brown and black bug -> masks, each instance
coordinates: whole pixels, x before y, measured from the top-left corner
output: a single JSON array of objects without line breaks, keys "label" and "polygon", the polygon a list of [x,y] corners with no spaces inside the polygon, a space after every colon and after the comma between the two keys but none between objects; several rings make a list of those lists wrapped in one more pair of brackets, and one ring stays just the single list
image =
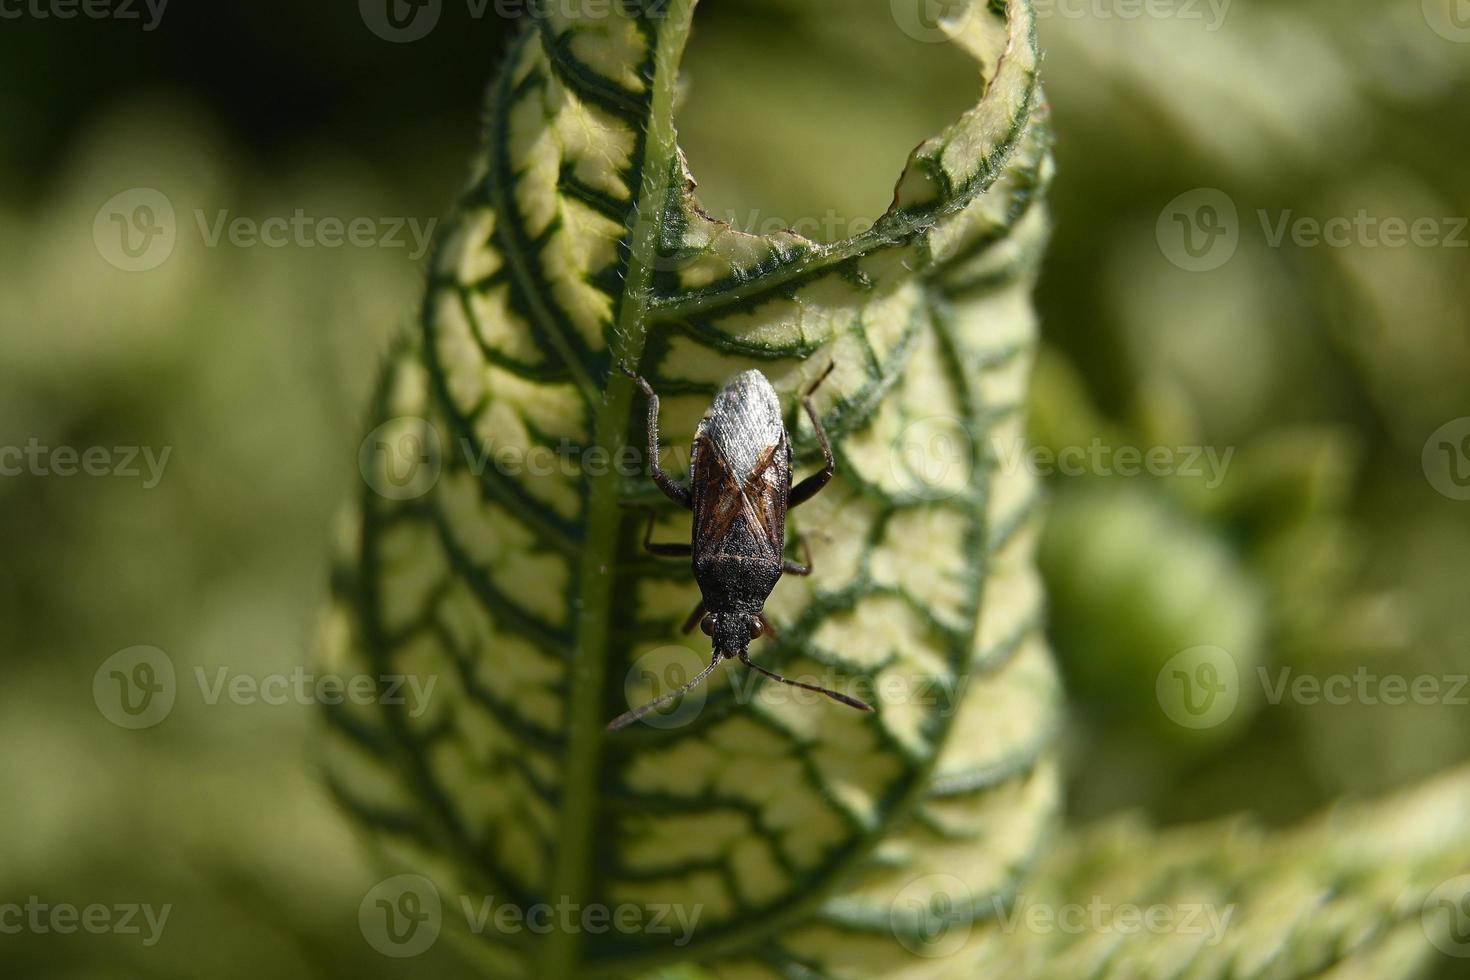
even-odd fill
[{"label": "brown and black bug", "polygon": [[835,462],[826,434],[810,397],[831,372],[830,365],[801,401],[812,423],[824,457],[824,468],[792,487],[790,437],[784,425],[777,393],[763,374],[755,369],[738,374],[719,392],[697,428],[691,452],[690,487],[683,486],[662,469],[659,462],[659,399],[652,386],[624,363],[622,369],[646,395],[648,449],[652,479],[667,497],[693,513],[692,544],[656,543],[651,541],[657,514],[650,512],[643,545],[652,554],[664,557],[689,557],[703,598],[683,626],[687,634],[697,624],[713,641],[712,663],[684,686],[615,718],[607,727],[613,731],[676,699],[705,680],[725,660],[734,659],[776,681],[820,693],[852,707],[871,712],[870,705],[839,692],[785,678],[750,661],[749,643],[763,634],[775,635],[763,612],[764,603],[783,574],[810,575],[810,550],[802,540],[806,565],[784,558],[786,513],[818,493],[834,475]]}]

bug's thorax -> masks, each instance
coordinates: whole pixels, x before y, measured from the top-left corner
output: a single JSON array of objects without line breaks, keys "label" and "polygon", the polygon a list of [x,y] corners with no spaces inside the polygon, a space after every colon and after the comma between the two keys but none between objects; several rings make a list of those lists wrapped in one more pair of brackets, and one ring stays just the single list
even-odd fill
[{"label": "bug's thorax", "polygon": [[698,432],[706,435],[721,451],[735,475],[740,478],[748,477],[762,462],[763,455],[773,447],[786,441],[786,434],[778,396],[768,380],[757,370],[749,370],[733,377],[716,396],[700,424]]}]

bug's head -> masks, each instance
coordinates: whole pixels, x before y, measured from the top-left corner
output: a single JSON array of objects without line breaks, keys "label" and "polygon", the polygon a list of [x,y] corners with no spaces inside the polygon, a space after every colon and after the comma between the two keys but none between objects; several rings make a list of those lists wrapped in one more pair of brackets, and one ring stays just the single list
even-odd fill
[{"label": "bug's head", "polygon": [[707,613],[700,623],[701,631],[713,639],[714,649],[724,657],[735,657],[748,648],[750,642],[761,635],[762,629],[757,617],[744,612]]}]

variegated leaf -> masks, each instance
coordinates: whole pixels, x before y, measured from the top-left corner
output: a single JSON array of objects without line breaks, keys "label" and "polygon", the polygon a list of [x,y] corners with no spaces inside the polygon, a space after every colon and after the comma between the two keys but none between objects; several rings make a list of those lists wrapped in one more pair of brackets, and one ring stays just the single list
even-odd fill
[{"label": "variegated leaf", "polygon": [[[1058,806],[1050,751],[1058,684],[1040,632],[1041,594],[1032,562],[1036,489],[1026,471],[1000,472],[990,446],[1019,436],[1034,322],[1027,293],[1047,224],[1041,200],[1051,171],[1031,12],[1026,0],[974,4],[952,22],[954,40],[977,61],[977,107],[913,152],[888,213],[869,232],[826,246],[789,233],[760,237],[740,233],[700,212],[673,132],[673,94],[694,0],[612,4],[545,7],[515,44],[490,95],[486,150],[432,268],[420,335],[393,356],[374,409],[361,506],[346,532],[325,654],[340,672],[435,677],[428,705],[344,705],[330,710],[331,787],[399,869],[428,877],[461,927],[461,897],[512,905],[645,910],[672,903],[698,919],[691,938],[645,929],[483,930],[467,939],[495,976],[616,976],[688,959],[729,975],[926,976],[964,960],[927,957],[926,921],[903,912],[964,892],[956,916],[982,915],[1031,862]],[[816,459],[814,438],[793,403],[830,362],[836,369],[816,398],[838,455],[838,479],[792,519],[812,541],[815,575],[782,580],[766,609],[780,635],[752,652],[772,668],[872,695],[874,715],[792,695],[731,665],[668,719],[609,735],[606,720],[655,692],[647,679],[709,658],[677,630],[698,596],[687,564],[654,561],[641,551],[641,523],[623,505],[660,500],[645,477],[608,464],[641,442],[643,403],[613,365],[635,362],[664,396],[665,442],[681,449],[715,390],[736,371],[759,366],[787,404],[800,470]],[[688,515],[667,512],[658,534],[687,540]]]}]

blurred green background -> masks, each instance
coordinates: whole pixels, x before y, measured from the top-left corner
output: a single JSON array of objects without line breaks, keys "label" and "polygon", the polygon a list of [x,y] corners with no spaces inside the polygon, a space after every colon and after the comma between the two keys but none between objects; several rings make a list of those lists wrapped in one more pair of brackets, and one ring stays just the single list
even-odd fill
[{"label": "blurred green background", "polygon": [[[463,976],[446,943],[407,965],[379,957],[357,931],[357,906],[376,876],[317,783],[310,704],[207,703],[194,675],[261,678],[309,668],[335,516],[354,487],[362,407],[388,339],[413,323],[423,268],[410,234],[402,247],[210,244],[217,219],[305,216],[425,224],[448,212],[476,147],[479,99],[514,26],[451,1],[428,37],[397,45],[372,34],[353,5],[176,3],[158,21],[21,16],[0,21],[0,446],[169,450],[162,476],[0,476],[0,902],[172,904],[159,944],[124,935],[0,935],[1,974],[24,977]],[[1044,552],[1057,643],[1073,701],[1069,811],[1079,821],[1134,807],[1167,824],[1247,810],[1284,824],[1345,795],[1377,793],[1441,770],[1470,754],[1470,714],[1462,704],[1270,703],[1260,676],[1392,675],[1443,679],[1470,673],[1470,501],[1461,480],[1469,471],[1470,304],[1470,45],[1470,24],[1450,2],[1180,3],[1164,15],[1126,17],[1127,2],[1040,3],[1044,72],[1056,129],[1055,235],[1037,296],[1045,341],[1032,394],[1036,446],[1170,449],[1162,474],[1050,473],[1052,521]],[[707,209],[755,232],[790,225],[815,237],[840,238],[881,213],[909,148],[973,102],[972,72],[958,54],[906,31],[881,0],[815,4],[704,0],[688,60],[680,129]],[[140,644],[164,650],[179,678],[177,701],[161,725],[130,732],[106,718],[93,700],[93,676],[112,654]],[[1171,718],[1155,682],[1178,654],[1205,645],[1226,651],[1239,701],[1222,724],[1196,730]],[[161,265],[130,273],[107,242],[109,201],[135,206],[139,187],[160,191],[175,211],[176,242]],[[1378,230],[1312,244],[1309,224],[1364,213]],[[1432,220],[1420,244],[1386,245],[1386,220]],[[1207,447],[1225,463],[1215,479],[1184,464]]]}]

